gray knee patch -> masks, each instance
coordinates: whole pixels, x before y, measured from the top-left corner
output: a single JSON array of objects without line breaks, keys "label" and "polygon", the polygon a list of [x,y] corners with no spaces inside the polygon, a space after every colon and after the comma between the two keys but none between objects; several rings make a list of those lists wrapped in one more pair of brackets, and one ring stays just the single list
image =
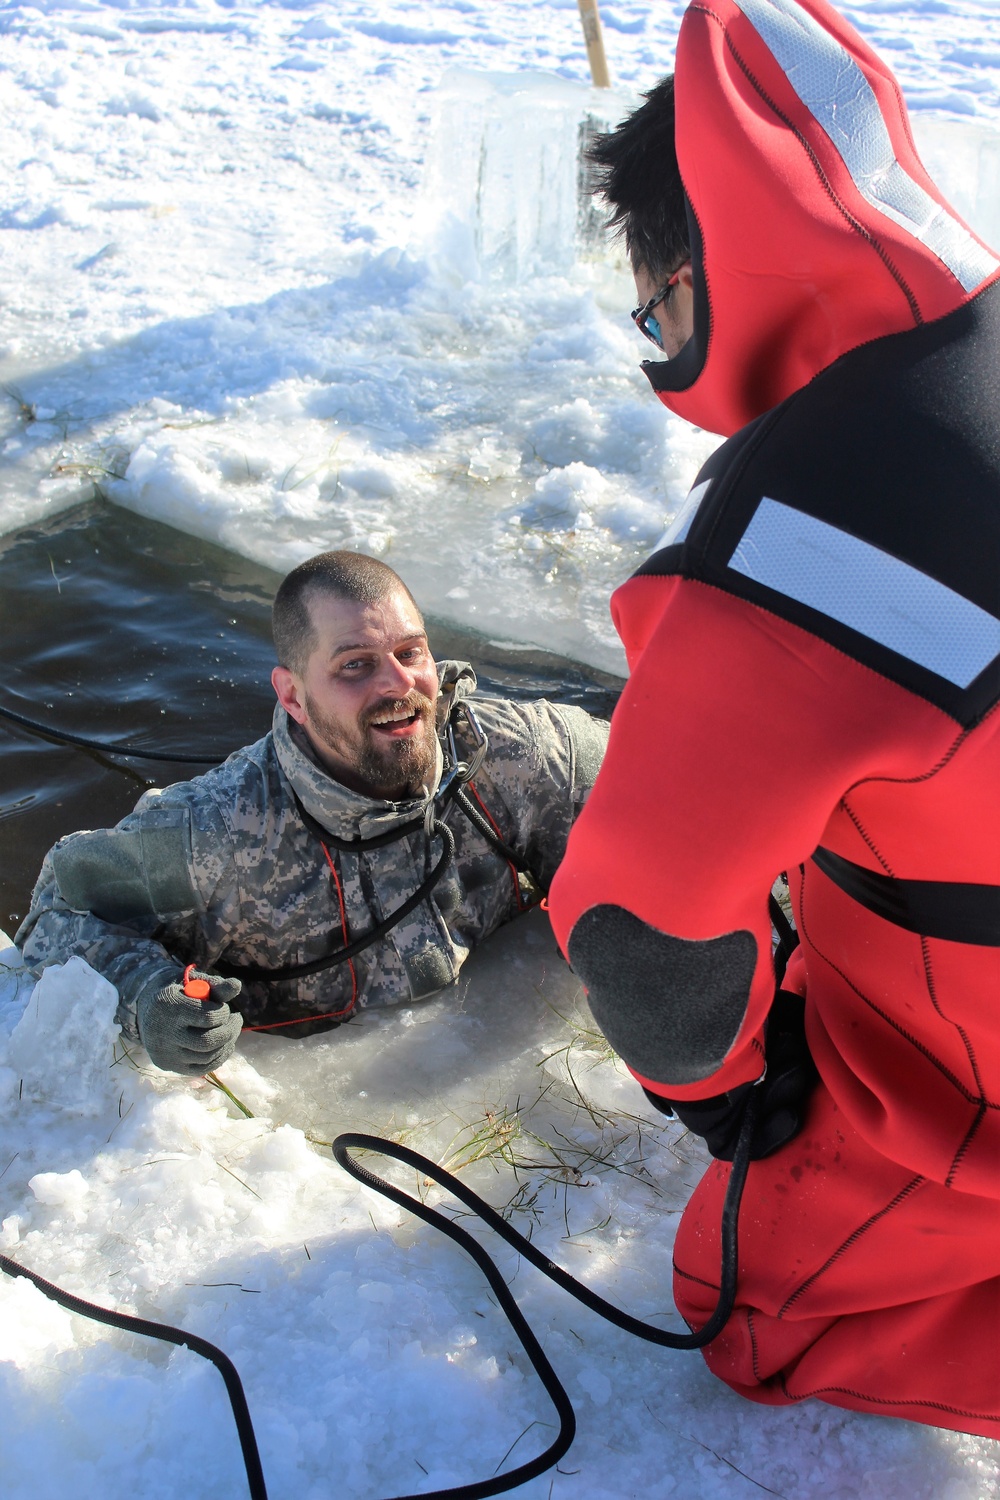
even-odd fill
[{"label": "gray knee patch", "polygon": [[658,931],[621,907],[604,904],[586,911],[574,928],[567,945],[570,963],[588,990],[592,1014],[613,1047],[628,1065],[653,1082],[671,1085],[695,1083],[711,1075],[720,1066],[735,1039],[743,1020],[757,959],[757,944],[751,932],[743,930],[705,941],[684,940]]}]

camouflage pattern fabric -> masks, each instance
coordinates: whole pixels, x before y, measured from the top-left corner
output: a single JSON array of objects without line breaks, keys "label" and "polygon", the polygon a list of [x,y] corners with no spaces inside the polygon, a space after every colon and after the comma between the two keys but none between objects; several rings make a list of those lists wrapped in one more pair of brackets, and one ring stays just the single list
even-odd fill
[{"label": "camouflage pattern fabric", "polygon": [[[46,857],[26,919],[15,937],[28,964],[38,969],[78,954],[117,987],[122,1031],[136,1041],[136,998],[151,984],[169,984],[188,961],[211,973],[220,963],[274,969],[319,958],[368,931],[414,892],[440,858],[443,846],[420,829],[377,849],[343,853],[324,845],[298,813],[296,794],[308,814],[340,840],[371,839],[424,816],[445,764],[439,741],[437,776],[427,797],[395,803],[370,799],[344,788],[316,764],[304,733],[278,706],[270,733],[204,776],[146,793],[116,829],[74,833],[59,841]],[[362,1008],[415,1001],[453,984],[471,948],[530,903],[526,884],[452,802],[438,814],[455,835],[456,860],[429,896],[381,940],[352,960],[311,976],[279,982],[246,981],[236,1003],[247,1025],[294,1036],[328,1028]],[[489,815],[501,839],[523,857],[538,887],[546,889],[563,855],[569,830],[594,782],[609,728],[577,708],[476,697],[470,698],[489,743],[489,756],[466,791]],[[477,679],[467,663],[440,663],[439,730],[456,700],[473,694]],[[454,720],[460,755],[472,755],[461,712]]]}]

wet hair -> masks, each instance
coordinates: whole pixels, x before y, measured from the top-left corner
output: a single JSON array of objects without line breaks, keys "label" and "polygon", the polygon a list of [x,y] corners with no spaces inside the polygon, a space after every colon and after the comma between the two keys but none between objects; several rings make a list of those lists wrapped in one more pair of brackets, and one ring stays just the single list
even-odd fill
[{"label": "wet hair", "polygon": [[690,254],[685,195],[677,161],[675,142],[674,78],[670,74],[643,96],[646,101],[612,131],[596,137],[587,154],[592,171],[592,190],[606,199],[612,211],[606,224],[623,237],[633,270],[645,269],[656,283],[664,282]]},{"label": "wet hair", "polygon": [[374,604],[399,591],[411,601],[422,623],[422,616],[411,593],[401,578],[389,566],[378,559],[364,554],[345,551],[332,551],[317,555],[301,563],[286,576],[279,587],[272,608],[272,632],[279,664],[301,677],[318,641],[310,612],[312,599],[321,594],[360,604]]}]

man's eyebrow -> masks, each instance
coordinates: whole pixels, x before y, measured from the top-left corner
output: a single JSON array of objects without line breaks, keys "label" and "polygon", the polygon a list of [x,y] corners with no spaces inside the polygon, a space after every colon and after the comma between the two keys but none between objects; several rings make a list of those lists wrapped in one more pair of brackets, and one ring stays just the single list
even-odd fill
[{"label": "man's eyebrow", "polygon": [[[357,651],[362,652],[377,649],[374,643],[370,642],[348,643],[334,646],[331,652],[331,656],[337,656],[344,653]],[[397,641],[393,650],[412,641],[421,640],[427,642],[427,636],[426,631],[418,631]]]}]

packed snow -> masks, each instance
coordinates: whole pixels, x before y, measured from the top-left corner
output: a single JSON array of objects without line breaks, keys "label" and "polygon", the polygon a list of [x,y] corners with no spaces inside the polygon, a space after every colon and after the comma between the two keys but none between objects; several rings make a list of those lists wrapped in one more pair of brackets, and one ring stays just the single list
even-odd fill
[{"label": "packed snow", "polygon": [[[454,1168],[552,1258],[628,1312],[683,1331],[670,1306],[670,1249],[680,1210],[705,1161],[697,1144],[645,1108],[635,1086],[602,1047],[538,912],[505,930],[470,960],[457,993],[393,1014],[380,1014],[303,1044],[250,1036],[218,1076],[250,1116],[208,1081],[184,1082],[124,1053],[113,1022],[115,992],[76,958],[32,987],[12,969],[0,1048],[2,1251],[76,1295],[201,1334],[233,1358],[248,1394],[271,1500],[379,1499],[481,1480],[542,1450],[554,1438],[553,1411],[478,1272],[453,1246],[345,1176],[323,1143],[347,1128],[389,1135]],[[749,1405],[718,1384],[695,1354],[659,1350],[617,1331],[560,1293],[502,1244],[490,1246],[570,1395],[580,1434],[558,1471],[523,1486],[524,1496],[602,1500],[657,1495],[712,1500],[767,1492],[793,1500],[977,1500],[998,1495],[995,1443],[910,1424],[849,1414],[815,1403],[780,1411]],[[98,1326],[65,1312],[24,1281],[0,1280],[0,1463],[7,1495],[22,1500],[241,1496],[245,1489],[237,1440],[219,1375],[196,1356]],[[392,1175],[412,1192],[428,1188],[401,1168]]]},{"label": "packed snow", "polygon": [[[43,0],[0,4],[0,85],[10,179],[1,208],[0,531],[51,515],[95,493],[280,569],[325,546],[375,550],[404,572],[431,611],[508,641],[537,643],[609,670],[622,670],[607,597],[657,540],[715,440],[664,413],[641,376],[629,278],[578,192],[580,134],[618,116],[670,66],[681,0],[609,0],[601,7],[614,90],[591,89],[576,0],[290,0],[280,3]],[[456,993],[299,1043],[247,1037],[215,1085],[160,1074],[116,1036],[114,991],[76,959],[34,985],[9,947],[0,962],[0,1250],[78,1295],[192,1330],[224,1347],[244,1378],[272,1500],[416,1494],[489,1476],[551,1442],[552,1411],[475,1270],[449,1245],[344,1176],[324,1142],[352,1127],[388,1134],[453,1165],[550,1255],[627,1310],[671,1326],[670,1249],[678,1214],[705,1161],[697,1144],[652,1113],[596,1035],[538,912],[502,932],[469,962]],[[994,1500],[1000,1444],[814,1404],[774,1411],[740,1401],[710,1376],[697,1355],[656,1350],[601,1323],[499,1245],[496,1255],[575,1403],[580,1436],[558,1470],[523,1487],[533,1500],[780,1495],[789,1500]],[[0,1474],[12,1500],[243,1495],[242,1461],[219,1376],[194,1355],[101,1328],[60,1310],[26,1282],[0,1278]],[[925,160],[971,223],[1000,244],[1000,16],[993,0],[874,0],[843,7],[901,77]]]}]

